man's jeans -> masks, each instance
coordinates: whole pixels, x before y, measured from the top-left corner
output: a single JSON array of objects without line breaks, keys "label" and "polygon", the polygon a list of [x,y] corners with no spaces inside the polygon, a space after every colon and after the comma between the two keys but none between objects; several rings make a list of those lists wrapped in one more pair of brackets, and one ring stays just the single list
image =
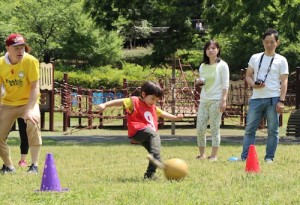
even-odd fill
[{"label": "man's jeans", "polygon": [[279,119],[279,115],[276,111],[276,106],[280,97],[272,97],[274,98],[269,98],[251,99],[249,105],[247,116],[247,123],[245,131],[244,139],[243,144],[243,150],[241,156],[242,161],[247,159],[249,146],[252,144],[255,144],[255,135],[261,120],[265,116],[267,119],[267,123],[268,135],[266,149],[266,154],[264,159],[269,159],[273,160],[276,150],[279,138],[278,135]]}]

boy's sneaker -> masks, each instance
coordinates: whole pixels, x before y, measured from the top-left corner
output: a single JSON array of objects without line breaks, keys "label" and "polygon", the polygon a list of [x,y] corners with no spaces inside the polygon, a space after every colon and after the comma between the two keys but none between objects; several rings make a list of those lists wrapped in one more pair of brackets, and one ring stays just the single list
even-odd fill
[{"label": "boy's sneaker", "polygon": [[37,166],[33,164],[30,166],[29,167],[29,168],[27,172],[30,173],[37,174],[38,172],[38,166]]},{"label": "boy's sneaker", "polygon": [[15,168],[10,168],[6,166],[3,164],[3,166],[1,170],[0,171],[1,174],[14,173],[16,171]]},{"label": "boy's sneaker", "polygon": [[156,174],[152,172],[153,173],[147,173],[147,171],[144,175],[144,179],[156,180],[158,178],[154,175]]},{"label": "boy's sneaker", "polygon": [[26,161],[24,160],[20,160],[18,164],[20,167],[26,167],[27,165]]}]

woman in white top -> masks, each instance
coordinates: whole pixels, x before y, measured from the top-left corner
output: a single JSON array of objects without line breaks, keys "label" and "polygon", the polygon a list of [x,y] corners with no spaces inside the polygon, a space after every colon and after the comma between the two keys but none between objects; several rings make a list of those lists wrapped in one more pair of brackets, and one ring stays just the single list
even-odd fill
[{"label": "woman in white top", "polygon": [[200,154],[195,158],[200,159],[206,159],[205,151],[206,143],[206,134],[207,126],[209,123],[210,126],[212,142],[212,148],[211,155],[207,158],[212,161],[217,161],[217,154],[221,139],[220,134],[220,125],[222,113],[225,111],[229,84],[229,69],[228,64],[224,61],[220,59],[220,52],[221,52],[219,44],[215,40],[210,40],[205,44],[203,54],[203,62],[200,66],[199,70],[200,78],[196,81],[203,85],[200,96],[200,103],[198,111],[197,120],[197,141],[199,149]]}]

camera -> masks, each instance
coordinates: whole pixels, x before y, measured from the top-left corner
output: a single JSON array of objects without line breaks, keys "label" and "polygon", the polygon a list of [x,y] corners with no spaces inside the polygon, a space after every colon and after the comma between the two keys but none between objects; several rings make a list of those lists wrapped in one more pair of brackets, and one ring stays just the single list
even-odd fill
[{"label": "camera", "polygon": [[196,80],[198,84],[203,85],[205,85],[205,78],[201,77],[202,78],[199,78]]},{"label": "camera", "polygon": [[260,85],[264,83],[264,81],[260,79],[258,79],[255,81],[255,85]]}]

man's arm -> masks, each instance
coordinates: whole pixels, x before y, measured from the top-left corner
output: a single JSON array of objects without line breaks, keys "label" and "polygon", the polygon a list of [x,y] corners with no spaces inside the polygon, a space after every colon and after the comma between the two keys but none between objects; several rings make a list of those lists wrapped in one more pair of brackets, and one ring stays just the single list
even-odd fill
[{"label": "man's arm", "polygon": [[29,99],[29,103],[28,101],[26,112],[23,118],[24,118],[25,122],[28,120],[32,121],[34,123],[39,123],[39,116],[37,116],[35,115],[33,110],[37,102],[39,95],[40,90],[39,89],[39,80],[31,82],[30,86],[31,86]]},{"label": "man's arm", "polygon": [[280,100],[283,100],[284,101],[286,96],[288,83],[288,74],[285,74],[280,76],[281,87],[280,96]]},{"label": "man's arm", "polygon": [[286,95],[288,83],[288,74],[284,74],[280,76],[280,81],[281,85],[280,96],[279,101],[276,106],[276,110],[278,113],[282,113],[284,110],[284,102]]},{"label": "man's arm", "polygon": [[36,81],[32,82],[31,81],[30,87],[31,85],[29,100],[27,107],[28,110],[32,110],[36,104],[38,99],[40,90],[39,89],[39,80]]},{"label": "man's arm", "polygon": [[255,84],[254,75],[254,68],[253,68],[250,66],[249,65],[246,72],[246,76],[245,76],[247,84],[249,85],[247,86],[250,86],[255,89],[256,88],[261,88],[265,86],[265,83],[262,83],[258,85]]},{"label": "man's arm", "polygon": [[254,70],[251,66],[247,66],[249,67],[247,68],[245,78],[248,85],[248,86],[253,87],[254,83],[253,76]]}]

